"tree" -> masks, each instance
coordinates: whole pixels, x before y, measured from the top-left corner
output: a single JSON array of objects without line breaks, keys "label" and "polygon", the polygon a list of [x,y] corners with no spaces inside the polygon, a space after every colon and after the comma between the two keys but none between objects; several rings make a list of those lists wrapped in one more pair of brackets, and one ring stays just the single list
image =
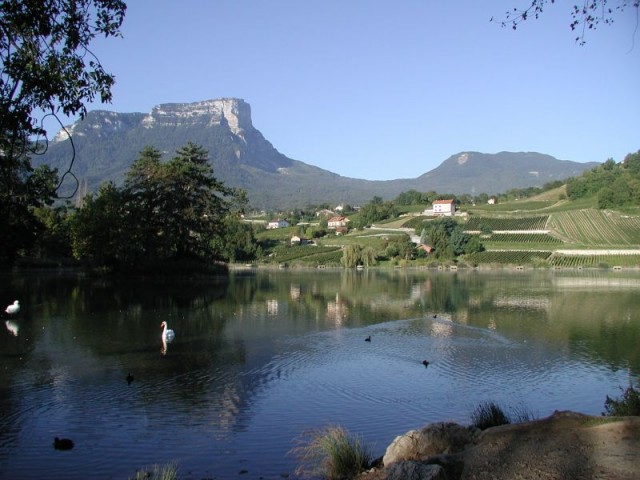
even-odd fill
[{"label": "tree", "polygon": [[351,244],[344,247],[341,262],[345,268],[353,268],[359,265],[368,266],[376,265],[377,260],[377,255],[374,249],[368,246],[364,247],[359,244]]},{"label": "tree", "polygon": [[26,154],[11,157],[5,156],[0,146],[0,158],[4,167],[0,173],[0,264],[11,264],[19,255],[27,252],[33,245],[36,238],[44,227],[42,223],[35,214],[35,210],[46,205],[51,205],[57,179],[56,171],[51,169],[47,166],[41,166],[34,170]]},{"label": "tree", "polygon": [[0,58],[2,62],[0,74],[0,228],[1,236],[10,235],[10,239],[0,238],[2,246],[1,260],[11,262],[19,253],[30,247],[33,236],[40,226],[32,211],[44,204],[51,204],[57,188],[57,173],[49,169],[33,170],[28,153],[36,151],[38,143],[31,139],[46,136],[40,115],[86,115],[86,104],[98,96],[102,102],[110,101],[114,77],[106,73],[98,60],[89,49],[90,42],[98,35],[111,36],[118,35],[127,8],[122,0],[52,0],[44,1],[0,0]]},{"label": "tree", "polygon": [[640,177],[640,149],[639,151],[626,155],[623,161],[622,165],[624,169],[636,177]]},{"label": "tree", "polygon": [[[102,185],[96,195],[90,194],[86,197],[83,207],[74,214],[71,220],[71,233],[73,254],[75,258],[101,265],[112,266],[117,266],[134,263],[142,253],[139,240],[128,227],[130,217],[123,194],[111,181]],[[135,222],[139,224],[145,222]]]},{"label": "tree", "polygon": [[228,188],[214,177],[212,168],[208,160],[208,152],[202,147],[190,142],[177,151],[177,156],[165,163],[160,162],[160,152],[150,147],[145,148],[132,166],[126,178],[124,189],[131,214],[138,219],[144,219],[137,228],[141,241],[146,247],[150,259],[172,259],[189,257],[203,259],[210,259],[214,256],[212,240],[223,233],[223,221],[230,207],[229,198],[238,193]]},{"label": "tree", "polygon": [[463,232],[461,225],[451,218],[447,217],[430,222],[421,233],[421,242],[434,247],[435,251],[433,255],[439,259],[446,259],[451,258],[468,253],[473,253],[477,251],[482,251],[483,247],[477,236],[472,236]]},{"label": "tree", "polygon": [[[226,187],[214,177],[213,170],[208,161],[208,152],[198,145],[189,143],[177,151],[177,157],[162,163],[160,152],[150,147],[146,147],[127,173],[124,186],[120,189],[111,184],[104,184],[95,198],[89,195],[85,204],[76,214],[73,224],[74,254],[77,258],[85,259],[115,267],[140,267],[157,266],[166,261],[173,262],[191,259],[206,262],[225,257],[230,259],[243,258],[251,254],[253,240],[251,232],[234,222],[246,196]],[[235,244],[226,249],[221,238],[228,229]],[[240,195],[235,203],[230,202],[232,195]],[[231,204],[235,210],[229,214]]]},{"label": "tree", "polygon": [[106,37],[120,35],[119,29],[124,19],[126,4],[121,0],[53,0],[43,1],[1,0],[0,5],[0,56],[3,66],[0,78],[0,131],[4,135],[13,154],[22,151],[28,143],[28,138],[33,135],[46,133],[33,111],[55,114],[60,112],[65,115],[86,114],[86,103],[93,101],[97,95],[103,103],[111,100],[111,88],[114,83],[114,77],[106,72],[88,47],[94,38],[102,35]]},{"label": "tree", "polygon": [[[582,0],[581,4],[573,4],[571,11],[571,21],[569,25],[572,31],[577,33],[575,41],[581,45],[586,43],[585,36],[588,30],[595,30],[600,24],[609,25],[614,23],[615,16],[630,7],[638,9],[640,5],[639,0],[586,0]],[[549,3],[554,4],[556,0],[528,0],[529,5],[524,8],[514,8],[505,13],[505,18],[501,23],[502,27],[509,26],[515,31],[521,23],[531,18],[537,19],[549,5]]]}]

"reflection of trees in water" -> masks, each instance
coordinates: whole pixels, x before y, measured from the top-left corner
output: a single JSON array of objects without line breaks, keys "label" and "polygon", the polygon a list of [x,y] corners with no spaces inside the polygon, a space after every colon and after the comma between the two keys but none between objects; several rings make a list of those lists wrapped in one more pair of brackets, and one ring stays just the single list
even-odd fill
[{"label": "reflection of trees in water", "polygon": [[[558,288],[549,276],[543,277],[538,272],[531,277],[527,275],[497,277],[493,279],[489,275],[482,284],[476,284],[472,289],[466,323],[483,328],[493,328],[503,334],[519,340],[532,339],[565,345],[576,355],[587,356],[597,363],[605,363],[614,370],[630,368],[634,375],[640,374],[640,297],[635,289],[625,288],[617,289],[579,288]],[[580,285],[580,278],[573,278],[573,282]],[[594,272],[586,272],[585,277],[593,276]]]},{"label": "reflection of trees in water", "polygon": [[630,368],[633,375],[640,375],[640,296],[636,290],[626,290],[602,292],[567,292],[554,302],[553,318],[563,318],[565,327],[563,333],[566,337],[572,350],[578,354],[588,356],[598,361],[604,361],[614,370]]}]

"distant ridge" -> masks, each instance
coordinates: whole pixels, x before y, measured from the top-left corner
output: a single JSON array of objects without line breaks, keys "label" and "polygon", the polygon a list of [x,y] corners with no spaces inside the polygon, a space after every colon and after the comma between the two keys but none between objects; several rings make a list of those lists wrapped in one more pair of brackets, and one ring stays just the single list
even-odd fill
[{"label": "distant ridge", "polygon": [[[345,177],[285,156],[276,150],[252,124],[250,105],[240,98],[223,98],[191,103],[169,103],[156,106],[151,113],[119,113],[100,110],[89,112],[85,119],[68,127],[76,148],[74,174],[94,192],[103,181],[111,180],[118,184],[122,182],[125,173],[144,147],[150,145],[161,151],[169,158],[189,140],[208,149],[215,176],[228,186],[244,188],[253,207],[269,210],[298,208],[313,204],[342,202],[357,205],[367,202],[376,195],[389,200],[406,190],[431,191],[459,194],[500,193],[509,189],[536,186],[577,175],[598,164],[558,160],[550,156],[532,152],[486,154],[477,152],[462,152],[452,156],[436,168],[414,179],[400,179],[384,181],[370,181]],[[47,163],[64,171],[68,166],[72,153],[66,134],[58,133],[44,156],[34,158],[34,164]]]}]

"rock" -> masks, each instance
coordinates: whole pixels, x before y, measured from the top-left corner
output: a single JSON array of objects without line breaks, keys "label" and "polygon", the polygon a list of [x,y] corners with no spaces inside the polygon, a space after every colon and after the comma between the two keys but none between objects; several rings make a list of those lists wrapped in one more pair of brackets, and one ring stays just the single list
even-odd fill
[{"label": "rock", "polygon": [[385,480],[447,480],[447,477],[443,468],[438,465],[427,465],[423,463],[414,461],[403,461],[401,462],[396,462],[385,470]]},{"label": "rock", "polygon": [[475,442],[480,433],[476,427],[466,427],[453,423],[440,422],[428,425],[420,430],[412,430],[403,435],[396,438],[386,450],[383,460],[384,465],[388,466],[395,462],[410,460],[422,461],[437,455],[455,453],[463,450],[466,446]]}]

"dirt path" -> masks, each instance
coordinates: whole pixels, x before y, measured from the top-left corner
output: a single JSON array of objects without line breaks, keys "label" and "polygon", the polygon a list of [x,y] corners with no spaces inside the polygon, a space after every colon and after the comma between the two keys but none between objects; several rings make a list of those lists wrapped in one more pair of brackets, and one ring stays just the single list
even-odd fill
[{"label": "dirt path", "polygon": [[640,417],[628,417],[620,421],[602,423],[608,419],[567,412],[561,412],[542,420],[493,428],[483,433],[479,444],[464,452],[464,469],[461,479],[467,480],[530,479],[546,480],[575,479],[640,480]]},{"label": "dirt path", "polygon": [[[439,462],[434,457],[421,459],[425,463],[436,463],[447,466],[447,480],[640,480],[640,417],[594,417],[571,412],[556,412],[551,416],[540,420],[491,428],[482,432],[477,442],[460,453],[442,456]],[[391,478],[385,467],[369,471],[361,476],[361,480],[386,480]]]}]

